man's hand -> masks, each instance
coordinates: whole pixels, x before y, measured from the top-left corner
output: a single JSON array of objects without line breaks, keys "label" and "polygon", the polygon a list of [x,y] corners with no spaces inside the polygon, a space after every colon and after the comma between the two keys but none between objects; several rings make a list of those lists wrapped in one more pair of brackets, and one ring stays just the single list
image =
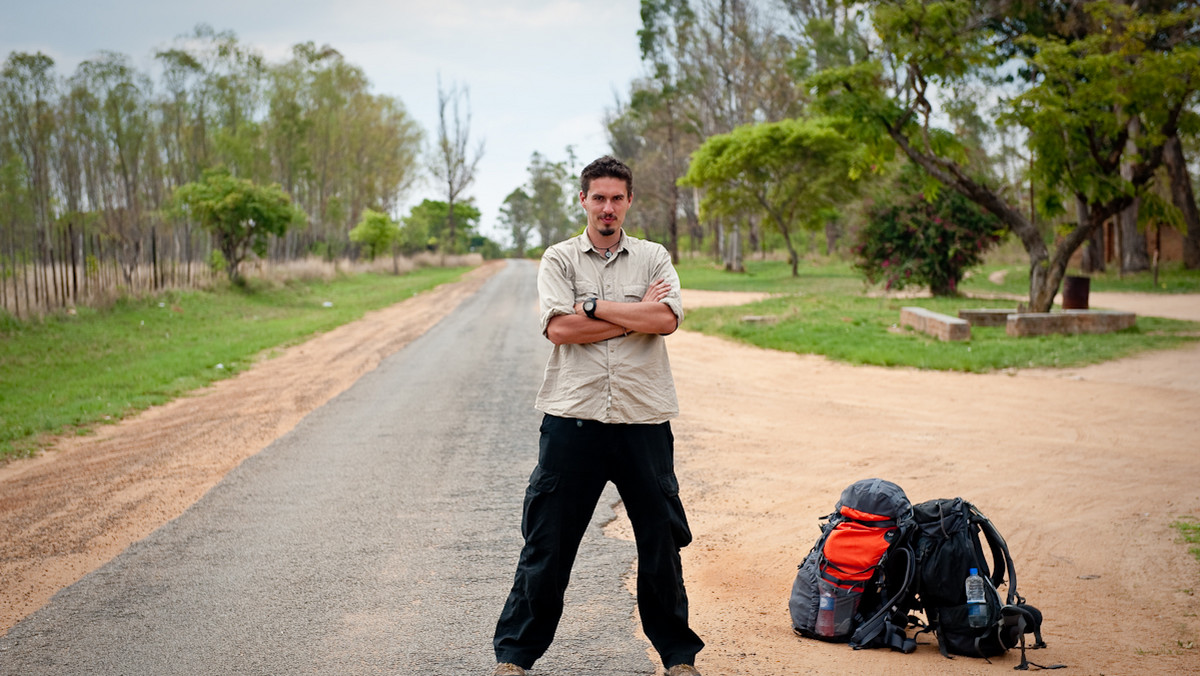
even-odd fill
[{"label": "man's hand", "polygon": [[659,302],[667,296],[671,290],[669,283],[663,279],[659,279],[651,284],[643,297],[642,302]]}]

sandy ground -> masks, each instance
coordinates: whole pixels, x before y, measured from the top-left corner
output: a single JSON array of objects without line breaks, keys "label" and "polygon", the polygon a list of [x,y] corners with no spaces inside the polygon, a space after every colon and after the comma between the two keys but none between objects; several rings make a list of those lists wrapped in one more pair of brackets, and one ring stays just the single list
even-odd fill
[{"label": "sandy ground", "polygon": [[[682,331],[669,342],[682,413],[675,426],[681,481],[696,540],[684,553],[694,626],[709,645],[697,661],[704,673],[746,675],[925,673],[966,674],[1001,673],[1020,662],[1014,651],[990,663],[968,658],[945,660],[932,643],[911,654],[861,650],[794,637],[786,605],[796,567],[818,536],[818,518],[830,512],[845,485],[876,475],[899,483],[914,502],[960,495],[975,503],[1004,533],[1016,561],[1020,592],[1046,615],[1044,636],[1049,648],[1028,653],[1039,665],[1066,664],[1072,674],[1200,673],[1200,566],[1168,525],[1181,515],[1200,515],[1200,345],[1079,369],[984,375],[846,366],[815,356],[783,354]],[[1200,298],[1092,294],[1091,306],[1200,320]],[[685,306],[725,301],[685,289]]]},{"label": "sandy ground", "polygon": [[[818,357],[775,353],[681,330],[668,340],[683,412],[675,424],[679,473],[696,542],[683,551],[694,625],[708,644],[696,666],[713,675],[876,674],[904,670],[938,674],[1001,673],[1018,663],[1014,653],[994,660],[946,659],[925,643],[912,655],[849,648],[796,638],[785,608],[795,570],[844,486],[860,478],[880,476],[901,484],[913,501],[961,495],[977,504],[1005,534],[1017,562],[1020,592],[1045,612],[1047,649],[1029,653],[1033,662],[1068,664],[1070,674],[1200,673],[1200,567],[1168,525],[1181,515],[1200,515],[1200,345],[1081,369],[977,375],[844,366]],[[0,633],[42,605],[49,597],[179,514],[230,471],[442,317],[496,269],[486,265],[460,283],[441,287],[300,345],[214,386],[83,438],[62,439],[50,453],[0,467]],[[1091,305],[1200,320],[1198,298],[1092,294]],[[685,306],[746,303],[754,295],[684,291]],[[627,537],[620,518],[609,532]]]}]

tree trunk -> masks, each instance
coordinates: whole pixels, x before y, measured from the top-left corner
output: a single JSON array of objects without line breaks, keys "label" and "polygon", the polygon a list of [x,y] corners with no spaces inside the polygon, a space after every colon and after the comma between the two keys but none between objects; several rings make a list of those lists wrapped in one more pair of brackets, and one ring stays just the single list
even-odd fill
[{"label": "tree trunk", "polygon": [[[788,253],[792,276],[794,278],[798,277],[798,253],[792,241],[789,230],[786,223],[781,216],[775,213],[771,213],[772,218],[774,219],[784,239]],[[764,201],[760,196],[760,202]]]},{"label": "tree trunk", "polygon": [[1200,218],[1180,140],[1177,134],[1168,138],[1164,146],[1164,160],[1170,176],[1172,198],[1175,205],[1182,213],[1186,231],[1183,246],[1183,260],[1185,268],[1191,270],[1200,269]]},{"label": "tree trunk", "polygon": [[698,215],[698,189],[692,188],[692,203],[689,205],[685,200],[685,214],[688,231],[691,240],[689,249],[693,254],[698,253],[702,245],[704,234]]},{"label": "tree trunk", "polygon": [[740,233],[740,229],[736,225],[728,234],[728,241],[725,247],[725,267],[726,271],[741,273],[745,271],[743,261]]},{"label": "tree trunk", "polygon": [[826,242],[825,252],[827,256],[832,255],[836,247],[837,242],[840,237],[840,228],[837,219],[827,219],[824,227]]},{"label": "tree trunk", "polygon": [[677,265],[679,263],[678,242],[678,212],[679,190],[676,184],[672,182],[670,192],[668,222],[668,250],[671,256],[672,262]]},{"label": "tree trunk", "polygon": [[[1121,211],[1116,219],[1118,240],[1120,244],[1120,269],[1122,273],[1139,272],[1149,270],[1149,258],[1145,236],[1138,232],[1138,221],[1140,200],[1135,198],[1130,205]],[[1130,132],[1120,170],[1121,177],[1130,182],[1133,178],[1133,162],[1129,159],[1137,156],[1138,152],[1135,138],[1140,132],[1139,119],[1135,116],[1130,119],[1129,126]]]},{"label": "tree trunk", "polygon": [[[1103,272],[1106,268],[1104,238],[1103,227],[1093,232],[1083,246],[1081,258],[1081,269],[1085,273]],[[1086,227],[1088,220],[1088,205],[1082,196],[1076,195],[1077,227]]]},{"label": "tree trunk", "polygon": [[1149,257],[1145,235],[1138,230],[1138,213],[1140,206],[1140,199],[1134,199],[1132,204],[1118,215],[1117,221],[1121,253],[1120,262],[1121,273],[1141,272],[1150,269]]}]

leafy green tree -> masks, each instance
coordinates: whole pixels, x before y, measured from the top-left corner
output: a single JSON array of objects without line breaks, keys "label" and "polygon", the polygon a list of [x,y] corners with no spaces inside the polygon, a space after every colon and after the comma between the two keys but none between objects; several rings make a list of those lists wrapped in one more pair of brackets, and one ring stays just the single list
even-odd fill
[{"label": "leafy green tree", "polygon": [[528,194],[521,188],[515,188],[505,199],[500,209],[500,222],[508,227],[512,236],[514,255],[522,258],[529,246],[529,237],[536,224],[532,201]]},{"label": "leafy green tree", "polygon": [[[1072,254],[1106,221],[1130,205],[1145,190],[1163,160],[1163,143],[1179,130],[1181,117],[1195,105],[1200,78],[1200,48],[1192,39],[1200,7],[1155,2],[1143,9],[1107,0],[1079,3],[1035,2],[1018,3],[957,0],[900,3],[877,0],[866,4],[881,45],[873,60],[821,72],[809,79],[824,110],[850,117],[864,141],[890,140],[929,174],[995,215],[1019,238],[1030,259],[1030,309],[1049,311]],[[1012,93],[1001,99],[991,122],[1016,124],[1025,131],[1033,157],[1032,175],[1055,193],[1067,193],[1085,207],[1078,222],[1066,228],[1053,244],[1009,196],[1015,191],[993,177],[982,176],[971,167],[971,150],[955,134],[939,131],[937,124],[951,108],[943,103],[981,83],[1006,83]],[[1069,38],[1046,34],[1039,22],[1069,14],[1074,28]],[[1135,118],[1143,130],[1135,136],[1129,132]]]},{"label": "leafy green tree", "polygon": [[[709,136],[726,133],[746,123],[779,121],[799,112],[797,90],[787,64],[794,48],[781,32],[778,14],[763,3],[741,0],[642,0],[639,48],[648,74],[632,83],[628,105],[621,105],[606,121],[614,153],[635,169],[639,206],[630,216],[631,229],[639,228],[661,239],[676,258],[680,237],[689,234],[693,250],[703,242],[706,233],[698,214],[699,191],[682,192],[677,180],[687,172],[690,154]],[[741,268],[739,223],[735,220],[729,238],[722,218],[708,218],[715,250],[734,269]],[[763,240],[753,219],[748,234],[752,249]],[[686,230],[678,221],[685,218]]]},{"label": "leafy green tree", "polygon": [[[570,236],[575,228],[573,214],[578,203],[578,186],[569,167],[571,160],[552,162],[538,152],[533,152],[528,170],[529,174],[528,185],[531,211],[544,248]],[[573,157],[572,150],[567,148],[569,157]]]},{"label": "leafy green tree", "polygon": [[1003,224],[955,191],[939,190],[934,194],[919,193],[920,187],[910,171],[894,188],[895,198],[877,205],[870,212],[868,222],[857,232],[857,243],[854,248],[855,265],[871,283],[884,282],[885,288],[899,290],[911,285],[928,286],[933,294],[939,296],[954,296],[965,272],[982,261],[983,254],[1004,236]]},{"label": "leafy green tree", "polygon": [[98,57],[80,64],[73,78],[74,87],[85,91],[84,116],[80,121],[88,127],[84,133],[89,147],[83,152],[90,153],[89,201],[101,211],[104,233],[119,245],[122,271],[127,284],[131,284],[136,273],[149,226],[148,211],[159,206],[154,201],[155,195],[147,190],[154,172],[147,171],[148,160],[155,152],[149,102],[152,85],[148,77],[134,68],[126,55],[103,51]]},{"label": "leafy green tree", "polygon": [[369,209],[364,209],[360,222],[349,232],[349,237],[352,242],[362,245],[367,249],[368,257],[372,261],[379,255],[391,249],[394,244],[399,241],[400,233],[399,225],[386,214]]},{"label": "leafy green tree", "polygon": [[9,56],[0,70],[0,132],[8,136],[25,164],[29,195],[33,198],[36,224],[43,236],[51,220],[51,138],[56,123],[52,108],[57,90],[57,83],[53,73],[54,60],[40,52],[36,54],[14,53]]},{"label": "leafy green tree", "polygon": [[[409,216],[403,219],[404,225],[401,231],[401,246],[407,254],[425,250],[458,251],[468,250],[473,235],[481,217],[481,213],[471,200],[462,201],[454,207],[457,226],[451,236],[448,220],[451,206],[446,202],[426,199],[411,209]],[[457,240],[453,243],[449,241],[452,236]]]},{"label": "leafy green tree", "polygon": [[781,234],[787,247],[793,276],[798,276],[799,256],[792,238],[796,227],[816,228],[823,225],[824,209],[835,206],[853,194],[862,171],[861,146],[844,136],[844,123],[831,119],[795,119],[739,127],[730,133],[710,137],[693,155],[690,169],[680,183],[706,190],[700,209],[707,214],[728,216],[765,215]]},{"label": "leafy green tree", "polygon": [[218,248],[228,264],[227,273],[232,282],[240,282],[240,265],[251,252],[261,257],[265,255],[271,236],[281,237],[290,227],[303,221],[304,216],[277,184],[260,186],[247,179],[235,177],[223,168],[205,171],[201,180],[180,186],[174,193],[174,206],[186,215],[192,217],[213,234]]}]

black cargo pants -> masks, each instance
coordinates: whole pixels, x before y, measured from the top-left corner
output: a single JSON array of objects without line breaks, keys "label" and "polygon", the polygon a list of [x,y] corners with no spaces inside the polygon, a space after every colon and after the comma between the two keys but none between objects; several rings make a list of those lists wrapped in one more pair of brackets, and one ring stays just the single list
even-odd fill
[{"label": "black cargo pants", "polygon": [[528,669],[549,648],[563,610],[563,600],[578,548],[605,485],[611,480],[617,488],[635,533],[638,558],[637,602],[645,633],[661,657],[664,667],[693,663],[704,642],[688,627],[688,604],[683,581],[679,550],[692,540],[680,498],[673,465],[673,438],[669,424],[623,425],[545,416],[541,428],[539,461],[530,478],[524,502],[522,532],[525,539],[513,586],[495,630],[494,645],[497,662],[510,662]]}]

